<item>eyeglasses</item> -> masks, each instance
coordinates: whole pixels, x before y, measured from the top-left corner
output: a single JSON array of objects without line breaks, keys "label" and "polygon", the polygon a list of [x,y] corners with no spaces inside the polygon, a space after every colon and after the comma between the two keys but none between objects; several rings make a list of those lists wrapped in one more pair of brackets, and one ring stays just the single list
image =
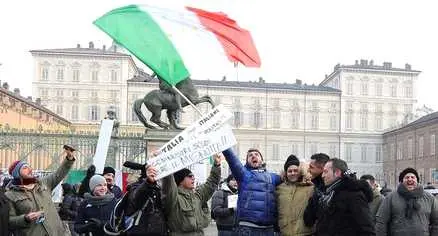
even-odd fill
[{"label": "eyeglasses", "polygon": [[187,175],[187,177],[192,178],[194,178],[194,174],[191,174]]}]

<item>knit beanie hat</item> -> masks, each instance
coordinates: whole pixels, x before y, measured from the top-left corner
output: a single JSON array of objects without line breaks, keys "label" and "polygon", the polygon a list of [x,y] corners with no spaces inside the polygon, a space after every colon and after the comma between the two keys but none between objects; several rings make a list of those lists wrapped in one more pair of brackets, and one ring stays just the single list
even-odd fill
[{"label": "knit beanie hat", "polygon": [[103,171],[103,175],[107,174],[108,173],[112,173],[115,177],[115,169],[111,167],[107,166],[108,167],[104,167]]},{"label": "knit beanie hat", "polygon": [[92,176],[89,182],[89,185],[91,193],[93,192],[95,187],[100,184],[102,184],[106,185],[106,180],[103,176],[99,175],[95,175],[93,176]]},{"label": "knit beanie hat", "polygon": [[23,161],[17,160],[18,161],[14,161],[10,166],[8,171],[11,176],[16,179],[20,178],[20,174],[21,168],[28,165],[27,163]]},{"label": "knit beanie hat", "polygon": [[174,178],[177,185],[179,185],[184,179],[186,177],[191,174],[192,174],[192,171],[186,168],[182,169],[174,173]]},{"label": "knit beanie hat", "polygon": [[399,181],[400,183],[403,182],[403,178],[404,178],[406,174],[411,173],[415,175],[417,179],[417,181],[421,180],[419,178],[418,172],[413,168],[409,167],[405,169],[400,173],[399,177]]},{"label": "knit beanie hat", "polygon": [[300,161],[298,159],[295,155],[291,154],[287,159],[284,165],[284,171],[286,172],[288,168],[292,165],[300,166],[298,165],[300,165]]}]

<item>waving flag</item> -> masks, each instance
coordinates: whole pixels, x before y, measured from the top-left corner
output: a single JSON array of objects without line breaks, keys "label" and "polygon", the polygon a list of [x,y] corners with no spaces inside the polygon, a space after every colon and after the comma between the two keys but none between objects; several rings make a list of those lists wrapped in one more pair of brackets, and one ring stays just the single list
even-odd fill
[{"label": "waving flag", "polygon": [[185,37],[178,38],[179,34],[172,32],[183,29],[187,31],[191,30],[195,34],[212,41],[216,48],[210,49],[222,52],[226,58],[232,62],[237,62],[249,67],[260,67],[261,62],[257,51],[250,34],[247,30],[240,28],[235,21],[229,18],[223,13],[216,13],[189,7],[178,9],[163,8],[146,5],[130,5],[112,10],[96,20],[94,24],[105,32],[119,44],[123,46],[133,54],[170,85],[174,85],[190,76],[189,70],[184,63],[185,51],[180,49],[189,43]]}]

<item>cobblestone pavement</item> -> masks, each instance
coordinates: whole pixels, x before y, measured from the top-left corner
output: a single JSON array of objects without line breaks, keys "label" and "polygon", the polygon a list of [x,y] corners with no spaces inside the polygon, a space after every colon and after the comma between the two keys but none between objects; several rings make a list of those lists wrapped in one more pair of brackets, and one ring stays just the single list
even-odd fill
[{"label": "cobblestone pavement", "polygon": [[214,221],[212,221],[212,222],[204,231],[205,235],[208,236],[217,236],[217,230],[216,225]]}]

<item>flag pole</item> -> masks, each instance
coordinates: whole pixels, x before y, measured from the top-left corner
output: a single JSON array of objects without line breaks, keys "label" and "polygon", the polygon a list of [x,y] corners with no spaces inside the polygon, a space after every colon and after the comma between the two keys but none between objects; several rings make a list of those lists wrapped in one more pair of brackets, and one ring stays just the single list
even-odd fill
[{"label": "flag pole", "polygon": [[172,85],[172,89],[176,92],[185,100],[187,100],[185,101],[189,103],[188,104],[192,106],[202,117],[203,114],[202,113],[199,109],[199,108],[194,105],[180,90],[175,87],[175,85]]}]

